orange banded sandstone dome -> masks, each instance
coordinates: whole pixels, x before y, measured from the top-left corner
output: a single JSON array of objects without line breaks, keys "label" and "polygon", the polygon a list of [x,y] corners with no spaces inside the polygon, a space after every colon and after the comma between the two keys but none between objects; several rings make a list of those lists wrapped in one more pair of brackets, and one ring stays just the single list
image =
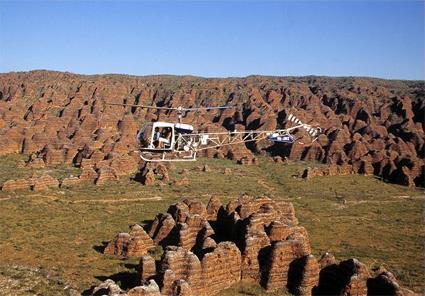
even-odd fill
[{"label": "orange banded sandstone dome", "polygon": [[137,148],[136,135],[141,126],[147,122],[156,121],[177,122],[177,114],[119,106],[106,106],[106,102],[178,107],[235,105],[235,109],[188,113],[183,121],[203,131],[226,131],[230,122],[238,130],[264,129],[269,130],[285,127],[290,113],[295,115],[304,122],[315,122],[324,128],[324,134],[311,145],[260,142],[226,147],[205,151],[203,156],[214,157],[227,157],[242,163],[252,163],[256,154],[265,154],[273,156],[285,156],[293,160],[313,160],[334,165],[342,165],[357,173],[372,173],[389,181],[409,186],[422,185],[424,174],[424,143],[425,83],[421,81],[401,81],[366,78],[294,77],[269,77],[253,76],[244,78],[210,79],[193,77],[159,76],[96,75],[88,76],[46,71],[23,72],[0,74],[0,154],[21,153],[32,155],[28,165],[40,166],[64,163],[79,166],[89,161],[98,175],[102,169],[106,179],[136,171],[140,160],[134,153]]}]

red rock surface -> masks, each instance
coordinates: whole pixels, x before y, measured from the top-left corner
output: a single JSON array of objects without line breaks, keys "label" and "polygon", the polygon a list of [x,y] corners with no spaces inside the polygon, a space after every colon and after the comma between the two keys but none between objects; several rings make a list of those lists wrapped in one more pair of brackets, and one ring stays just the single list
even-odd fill
[{"label": "red rock surface", "polygon": [[168,173],[168,169],[167,164],[161,163],[146,163],[140,171],[138,175],[138,177],[143,184],[149,186],[155,185],[158,184],[163,184],[169,182],[170,180]]},{"label": "red rock surface", "polygon": [[70,187],[75,186],[81,183],[81,179],[77,177],[68,177],[63,179],[60,185],[61,189],[63,187]]},{"label": "red rock surface", "polygon": [[[296,144],[289,146],[265,142],[227,147],[205,152],[206,156],[220,158],[226,156],[243,164],[255,163],[254,153],[264,154],[268,152],[273,156],[287,157],[291,160],[314,160],[330,164],[349,166],[354,173],[376,174],[389,181],[409,186],[423,185],[424,169],[424,149],[425,83],[417,81],[394,81],[362,78],[286,77],[263,77],[253,76],[245,78],[217,79],[166,76],[140,77],[120,75],[99,75],[87,76],[56,72],[33,71],[27,72],[0,74],[0,155],[15,153],[34,154],[48,166],[64,163],[82,166],[89,160],[92,167],[97,170],[110,165],[118,177],[134,172],[140,165],[140,159],[132,156],[137,148],[135,138],[137,130],[144,122],[155,120],[176,121],[176,114],[119,106],[106,105],[105,102],[170,106],[235,105],[235,109],[220,111],[202,111],[196,114],[188,113],[183,121],[195,125],[199,131],[212,131],[270,129],[290,126],[286,119],[290,112],[306,122],[319,123],[324,129],[324,134],[314,143]],[[35,166],[42,165],[39,160],[33,160]]]},{"label": "red rock surface", "polygon": [[95,184],[100,186],[104,184],[109,181],[118,179],[115,171],[112,167],[105,167],[100,169],[99,168],[98,177],[95,182]]},{"label": "red rock surface", "polygon": [[[334,257],[326,252],[319,261],[312,255],[308,234],[304,227],[299,225],[292,204],[285,202],[278,202],[266,197],[251,198],[245,195],[224,205],[216,198],[211,198],[206,206],[198,199],[186,199],[170,206],[166,214],[159,214],[151,224],[148,234],[138,225],[134,226],[130,232],[118,234],[107,246],[104,253],[120,255],[129,255],[129,249],[134,250],[133,255],[141,257],[139,267],[139,278],[142,285],[132,289],[127,295],[152,295],[150,294],[134,294],[150,291],[156,295],[194,295],[205,296],[213,295],[241,281],[259,284],[269,291],[285,288],[294,295],[341,295],[350,296],[371,295],[392,291],[389,295],[410,295],[411,291],[400,287],[392,274],[386,271],[379,272],[372,278],[367,267],[356,259],[345,260],[338,264]],[[150,255],[146,255],[146,246],[155,244],[163,247],[164,251],[161,258],[155,261]],[[131,241],[137,239],[137,247],[131,247]],[[134,252],[136,248],[142,252]]]},{"label": "red rock surface", "polygon": [[146,254],[148,250],[154,247],[154,244],[152,240],[145,231],[140,225],[137,224],[132,226],[129,233],[120,233],[116,235],[114,239],[110,241],[104,250],[104,254],[115,255],[126,257],[142,256]]},{"label": "red rock surface", "polygon": [[35,191],[43,191],[48,189],[49,188],[58,188],[59,186],[59,181],[56,179],[46,174],[42,176],[37,178],[33,178],[33,182],[32,189]]},{"label": "red rock surface", "polygon": [[42,191],[47,190],[50,188],[58,188],[60,184],[58,180],[46,174],[41,175],[43,176],[34,176],[27,179],[9,180],[4,183],[1,188],[2,191],[31,190],[36,191]]},{"label": "red rock surface", "polygon": [[1,189],[3,190],[1,191],[10,191],[23,190],[27,190],[31,189],[32,185],[32,184],[31,180],[23,179],[18,179],[16,180],[9,180],[4,183],[3,184]]}]

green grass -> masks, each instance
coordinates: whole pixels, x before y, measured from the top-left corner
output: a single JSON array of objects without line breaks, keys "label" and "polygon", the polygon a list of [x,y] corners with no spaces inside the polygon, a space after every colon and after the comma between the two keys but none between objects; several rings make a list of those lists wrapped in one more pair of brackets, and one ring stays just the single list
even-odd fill
[{"label": "green grass", "polygon": [[[27,268],[41,268],[52,272],[65,283],[81,292],[110,276],[125,286],[135,280],[137,259],[124,260],[100,254],[97,250],[103,242],[111,239],[117,232],[128,230],[128,225],[153,219],[158,212],[164,212],[170,204],[185,197],[196,197],[206,201],[213,195],[219,197],[224,202],[237,197],[244,193],[255,196],[265,194],[277,200],[287,200],[293,202],[300,222],[309,232],[314,256],[329,251],[341,260],[355,257],[369,266],[383,265],[395,274],[402,284],[418,292],[424,291],[424,278],[423,263],[425,259],[424,236],[424,206],[423,191],[384,183],[374,178],[357,175],[330,177],[319,177],[308,180],[293,178],[293,174],[310,164],[300,162],[288,165],[278,164],[261,158],[258,166],[241,166],[227,160],[202,159],[195,163],[178,163],[170,173],[171,180],[183,178],[181,171],[188,168],[187,177],[191,183],[186,186],[173,186],[169,183],[150,187],[143,186],[129,178],[124,178],[101,187],[89,184],[66,189],[51,190],[43,193],[27,192],[8,193],[0,192],[0,264],[0,270],[8,270],[8,266],[21,266]],[[257,286],[238,285],[219,295],[262,295],[265,291]],[[5,177],[13,162],[10,158],[0,158],[0,180]],[[43,295],[57,295],[57,290],[61,285],[48,284],[52,291],[42,287],[30,289],[39,289]],[[206,163],[212,172],[203,172],[197,169]],[[54,168],[55,172],[63,176],[67,168]],[[232,168],[232,174],[228,176],[223,174],[224,167]],[[23,173],[16,169],[9,174],[15,176]],[[344,198],[347,204],[342,204]]]},{"label": "green grass", "polygon": [[80,173],[80,169],[70,166],[64,165],[60,165],[38,169],[27,168],[27,167],[18,168],[18,164],[28,160],[28,156],[23,155],[19,154],[11,154],[13,155],[4,156],[0,157],[0,187],[6,180],[17,179],[29,178],[34,175],[39,176],[43,174],[47,174],[60,180],[71,175],[78,176]]},{"label": "green grass", "polygon": [[254,295],[275,296],[279,296],[292,295],[283,289],[279,289],[275,291],[271,292],[268,292],[259,285],[254,285],[251,283],[241,281],[230,288],[222,291],[218,294],[221,296],[250,296]]}]

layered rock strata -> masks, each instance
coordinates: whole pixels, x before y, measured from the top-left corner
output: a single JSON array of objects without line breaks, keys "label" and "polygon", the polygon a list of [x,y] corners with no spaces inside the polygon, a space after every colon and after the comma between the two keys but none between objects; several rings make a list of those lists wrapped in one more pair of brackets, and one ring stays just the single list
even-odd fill
[{"label": "layered rock strata", "polygon": [[34,176],[30,178],[26,179],[9,180],[4,183],[1,187],[1,191],[10,191],[25,190],[42,191],[53,188],[59,188],[60,183],[57,179],[47,174],[44,174],[40,176]]},{"label": "layered rock strata", "polygon": [[[295,295],[365,295],[387,291],[395,291],[393,295],[408,295],[411,291],[400,288],[391,273],[383,272],[373,278],[365,265],[353,258],[338,263],[332,255],[326,254],[318,261],[311,253],[311,247],[306,229],[298,224],[294,209],[291,203],[275,201],[267,197],[254,198],[243,196],[224,205],[216,198],[211,198],[206,205],[197,199],[186,199],[170,206],[167,213],[158,214],[147,228],[147,233],[137,224],[129,233],[119,234],[107,246],[104,253],[131,256],[141,256],[139,267],[139,277],[141,286],[131,290],[132,295],[152,295],[150,294],[136,294],[136,290],[145,293],[155,282],[155,293],[162,295],[200,295],[213,295],[241,281],[259,284],[268,291],[284,289]],[[157,245],[162,246],[164,251],[161,257],[156,260],[143,249],[140,253],[130,252],[131,239],[134,232],[138,233],[138,245],[149,246]]]},{"label": "layered rock strata", "polygon": [[116,235],[114,239],[109,242],[104,250],[104,254],[115,255],[126,257],[142,256],[146,254],[148,250],[153,248],[154,244],[152,240],[141,226],[136,224],[132,226],[131,225],[129,233],[120,233]]}]

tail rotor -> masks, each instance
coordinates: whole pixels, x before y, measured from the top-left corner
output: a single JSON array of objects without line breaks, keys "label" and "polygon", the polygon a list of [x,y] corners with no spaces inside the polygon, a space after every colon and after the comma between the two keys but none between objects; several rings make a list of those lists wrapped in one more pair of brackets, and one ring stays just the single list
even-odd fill
[{"label": "tail rotor", "polygon": [[312,140],[312,142],[314,142],[322,132],[322,129],[319,127],[314,127],[308,124],[303,123],[303,122],[294,115],[293,114],[289,114],[287,120],[297,125],[297,127],[301,128],[305,130]]}]

